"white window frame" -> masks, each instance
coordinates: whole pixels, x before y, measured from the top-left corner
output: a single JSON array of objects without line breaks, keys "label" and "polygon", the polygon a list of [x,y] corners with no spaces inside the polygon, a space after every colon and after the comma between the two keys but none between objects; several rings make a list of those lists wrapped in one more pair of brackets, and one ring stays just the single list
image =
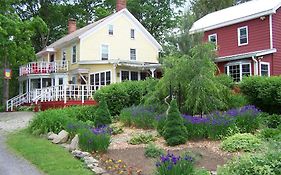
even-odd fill
[{"label": "white window frame", "polygon": [[[65,48],[64,47],[61,51],[61,62],[62,64],[66,64],[67,60],[67,53]],[[65,61],[64,58],[64,52],[65,54]],[[77,51],[76,50],[76,52],[77,52]]]},{"label": "white window frame", "polygon": [[229,67],[230,66],[234,66],[239,65],[239,66],[240,74],[239,72],[240,76],[240,80],[241,82],[243,78],[242,65],[249,65],[250,76],[252,76],[252,64],[249,62],[234,62],[236,63],[231,63],[227,65],[226,66],[227,70],[226,74],[229,76],[230,76]]},{"label": "white window frame", "polygon": [[[89,76],[90,78],[92,74],[94,76],[94,80],[93,85],[91,81],[89,83],[93,86],[94,86],[95,91],[96,89],[96,85],[97,87],[95,80],[95,74],[99,74],[99,82],[98,89],[99,89],[104,86],[108,86],[106,84],[106,72],[110,72],[110,84],[114,83],[113,82],[113,75],[112,70],[105,70],[103,71],[93,72],[89,74]],[[105,85],[101,85],[101,73],[104,73],[105,75],[104,79],[105,81]]]},{"label": "white window frame", "polygon": [[[137,59],[137,49],[135,48],[130,48],[130,60],[132,61],[136,61]],[[132,57],[131,50],[135,50],[135,59],[132,59]]]},{"label": "white window frame", "polygon": [[[241,46],[248,45],[249,41],[249,35],[248,26],[242,26],[244,27],[240,27],[237,29],[238,39],[238,46]],[[240,34],[240,30],[243,30],[241,29],[246,29],[247,43],[241,43],[240,36],[241,38]]]},{"label": "white window frame", "polygon": [[[77,63],[77,58],[78,60],[77,55],[77,45],[76,44],[71,46],[71,63],[73,64]],[[73,62],[73,48],[75,45],[76,49],[76,55],[75,53],[76,59],[75,57],[75,62]]]},{"label": "white window frame", "polygon": [[[108,27],[108,34],[109,36],[113,36],[114,34],[114,26],[111,24],[109,24]],[[111,29],[110,31],[111,28],[112,26],[112,34],[110,34],[110,33]]]},{"label": "white window frame", "polygon": [[[135,32],[136,34],[135,29],[131,28],[130,31],[130,37],[133,41],[136,37],[135,34]],[[133,38],[132,35],[132,30],[133,32]]]},{"label": "white window frame", "polygon": [[208,35],[208,41],[212,43],[214,42],[211,41],[211,37],[215,36],[216,42],[214,43],[215,45],[215,49],[216,51],[218,47],[217,46],[218,40],[217,33],[212,34]]},{"label": "white window frame", "polygon": [[122,71],[128,71],[129,73],[129,79],[127,80],[131,81],[131,72],[138,72],[138,80],[134,80],[136,81],[140,81],[141,79],[141,72],[139,71],[130,70],[120,69],[119,73],[120,77],[118,78],[120,78],[120,82],[124,82],[122,80]]},{"label": "white window frame", "polygon": [[108,56],[107,60],[109,60],[110,56],[110,49],[109,44],[101,44],[100,49],[100,59],[103,61],[107,61],[102,58],[103,54],[103,46],[107,46],[108,48]]},{"label": "white window frame", "polygon": [[261,65],[263,64],[264,65],[268,65],[268,77],[270,77],[270,63],[268,62],[260,62],[259,65],[259,75],[262,76],[261,71]]}]

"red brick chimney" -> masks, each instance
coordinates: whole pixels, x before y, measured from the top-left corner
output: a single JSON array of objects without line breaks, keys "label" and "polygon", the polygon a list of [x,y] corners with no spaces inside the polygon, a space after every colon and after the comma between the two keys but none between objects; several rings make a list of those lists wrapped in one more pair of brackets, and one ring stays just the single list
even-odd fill
[{"label": "red brick chimney", "polygon": [[127,0],[116,0],[116,8],[117,12],[125,8],[126,8]]},{"label": "red brick chimney", "polygon": [[72,32],[76,31],[76,20],[72,18],[71,17],[68,21],[68,34],[72,33]]}]

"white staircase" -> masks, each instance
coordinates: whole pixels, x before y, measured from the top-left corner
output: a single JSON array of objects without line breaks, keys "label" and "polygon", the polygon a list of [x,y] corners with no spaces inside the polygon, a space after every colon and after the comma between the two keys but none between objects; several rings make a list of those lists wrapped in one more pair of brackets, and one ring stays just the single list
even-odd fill
[{"label": "white staircase", "polygon": [[63,85],[48,87],[40,89],[36,89],[27,93],[21,94],[8,100],[6,103],[6,111],[11,111],[15,110],[15,108],[24,104],[38,104],[38,102],[57,101],[64,101],[65,104],[68,100],[80,100],[82,104],[83,104],[85,100],[92,99],[92,95],[95,91],[94,86],[90,85],[85,85],[69,84],[67,85]]}]

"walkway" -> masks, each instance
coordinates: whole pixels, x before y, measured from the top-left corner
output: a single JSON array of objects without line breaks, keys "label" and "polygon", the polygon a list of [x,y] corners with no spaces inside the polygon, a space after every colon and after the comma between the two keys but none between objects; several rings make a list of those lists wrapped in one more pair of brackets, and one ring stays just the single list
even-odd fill
[{"label": "walkway", "polygon": [[32,118],[34,113],[30,112],[10,112],[8,113],[0,113],[0,175],[40,175],[44,174],[40,172],[34,166],[24,159],[14,154],[8,149],[7,148],[5,144],[6,137],[5,137],[7,133],[26,127],[28,123]]}]

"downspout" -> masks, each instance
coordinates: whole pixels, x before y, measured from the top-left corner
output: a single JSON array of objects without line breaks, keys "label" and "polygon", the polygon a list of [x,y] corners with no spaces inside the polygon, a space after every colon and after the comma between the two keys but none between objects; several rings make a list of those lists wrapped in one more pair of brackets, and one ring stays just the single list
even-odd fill
[{"label": "downspout", "polygon": [[258,74],[258,62],[256,58],[255,60],[255,56],[252,56],[252,60],[254,61],[254,75],[257,76]]}]

